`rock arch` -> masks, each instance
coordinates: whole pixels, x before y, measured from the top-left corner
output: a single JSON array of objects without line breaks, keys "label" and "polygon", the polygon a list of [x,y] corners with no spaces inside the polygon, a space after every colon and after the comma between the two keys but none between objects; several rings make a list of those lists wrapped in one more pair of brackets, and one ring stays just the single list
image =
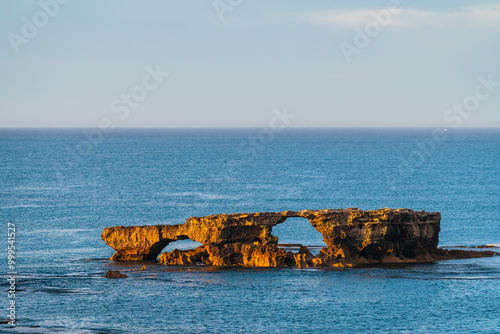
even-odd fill
[{"label": "rock arch", "polygon": [[[440,213],[436,212],[415,211],[408,209],[385,209],[365,211],[356,208],[338,209],[222,214],[188,218],[184,224],[172,225],[137,226],[126,227],[122,226],[105,228],[101,238],[116,251],[111,260],[156,260],[163,248],[173,241],[187,239],[199,242],[204,245],[192,250],[178,251],[161,254],[160,261],[166,264],[192,264],[200,262],[210,265],[223,266],[250,266],[347,267],[375,263],[414,262],[432,261],[446,257],[445,251],[437,248],[440,225]],[[308,219],[314,228],[322,234],[326,245],[315,257],[306,249],[302,249],[296,254],[278,248],[278,240],[271,232],[273,227],[284,222],[289,217],[300,217]]]},{"label": "rock arch", "polygon": [[307,219],[302,217],[288,217],[285,221],[272,227],[272,235],[278,238],[278,247],[294,253],[299,253],[302,247],[306,247],[313,255],[317,255],[320,250],[324,247],[326,247],[326,243],[324,242],[322,234],[312,226],[311,222]]}]

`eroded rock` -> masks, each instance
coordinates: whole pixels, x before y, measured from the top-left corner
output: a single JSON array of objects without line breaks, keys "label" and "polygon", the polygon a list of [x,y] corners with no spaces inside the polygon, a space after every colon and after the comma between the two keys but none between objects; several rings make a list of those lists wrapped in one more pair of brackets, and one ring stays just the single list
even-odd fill
[{"label": "eroded rock", "polygon": [[108,270],[104,277],[109,278],[115,279],[118,278],[126,278],[129,277],[125,274],[123,274],[119,271]]},{"label": "eroded rock", "polygon": [[206,250],[205,246],[200,246],[195,249],[186,250],[182,250],[176,249],[168,253],[166,252],[162,253],[159,258],[160,262],[169,265],[194,265],[202,263],[209,264],[208,258],[208,254]]},{"label": "eroded rock", "polygon": [[[193,250],[176,250],[160,255],[160,262],[169,265],[189,265],[202,264],[219,266],[272,267],[294,266],[299,267],[348,267],[384,263],[426,262],[461,257],[475,257],[490,256],[485,252],[465,253],[441,250],[437,248],[440,228],[440,213],[436,212],[415,211],[408,209],[385,209],[366,211],[355,208],[336,209],[227,214],[223,214],[188,218],[184,224],[172,225],[138,226],[127,227],[121,226],[104,229],[101,238],[116,251],[111,260],[155,260],[164,247],[173,241],[188,239],[204,244]],[[297,254],[278,247],[278,238],[272,235],[272,228],[276,225],[282,223],[289,217],[302,217],[308,219],[314,228],[322,234],[326,245],[316,256],[312,255],[306,247],[301,247]]]}]

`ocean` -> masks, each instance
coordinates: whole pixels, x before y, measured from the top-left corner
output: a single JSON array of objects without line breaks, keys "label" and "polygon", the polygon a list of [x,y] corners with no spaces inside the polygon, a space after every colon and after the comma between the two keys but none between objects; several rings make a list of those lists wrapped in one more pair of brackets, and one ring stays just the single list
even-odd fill
[{"label": "ocean", "polygon": [[[279,131],[265,129],[116,129],[109,134],[87,129],[0,129],[0,212],[3,229],[1,264],[2,308],[0,320],[7,322],[9,313],[8,246],[15,243],[15,327],[2,322],[0,331],[19,333],[425,333],[433,332],[464,333],[500,332],[500,257],[445,261],[433,263],[346,269],[169,267],[153,263],[122,263],[108,261],[114,252],[99,238],[104,227],[122,225],[177,224],[192,216],[226,213],[357,207],[366,210],[388,207],[442,212],[440,246],[460,246],[496,245],[492,250],[500,251],[500,129],[287,129]],[[274,229],[280,243],[322,244],[322,238],[303,218],[289,219]],[[166,250],[196,247],[196,242],[180,241],[170,244]],[[127,274],[129,278],[113,280],[102,277],[110,269]],[[8,244],[8,223],[15,227],[14,241]]]}]

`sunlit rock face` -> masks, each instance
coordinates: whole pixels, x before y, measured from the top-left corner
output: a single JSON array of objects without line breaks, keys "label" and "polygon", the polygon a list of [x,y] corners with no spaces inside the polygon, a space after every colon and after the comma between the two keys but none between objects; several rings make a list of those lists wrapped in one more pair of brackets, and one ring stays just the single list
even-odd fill
[{"label": "sunlit rock face", "polygon": [[160,252],[171,242],[179,240],[187,239],[187,236],[181,234],[180,225],[157,225],[153,226],[137,226],[125,227],[121,226],[105,228],[100,238],[116,251],[111,260],[155,260]]},{"label": "sunlit rock face", "polygon": [[[294,211],[223,214],[188,218],[184,224],[171,225],[138,226],[126,227],[122,226],[105,228],[101,238],[116,251],[111,260],[156,260],[163,248],[173,241],[188,239],[204,244],[192,250],[175,250],[160,255],[160,262],[166,265],[191,265],[202,264],[216,266],[273,267],[348,267],[386,263],[426,262],[461,257],[493,256],[494,252],[454,252],[450,252],[437,248],[440,228],[440,213],[436,212],[415,211],[408,209],[385,209],[365,211],[355,208],[342,209],[310,210]],[[316,256],[312,255],[307,247],[300,245],[298,254],[278,247],[278,238],[272,235],[273,226],[282,223],[289,217],[302,217],[308,219],[314,228],[322,234],[326,245]]]}]

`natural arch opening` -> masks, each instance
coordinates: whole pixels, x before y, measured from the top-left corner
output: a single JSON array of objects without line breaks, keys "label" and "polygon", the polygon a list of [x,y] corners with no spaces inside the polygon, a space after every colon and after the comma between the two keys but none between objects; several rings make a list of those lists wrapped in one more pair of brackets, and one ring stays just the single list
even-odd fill
[{"label": "natural arch opening", "polygon": [[204,245],[202,243],[198,242],[188,239],[183,239],[185,240],[181,240],[170,242],[163,250],[163,252],[171,253],[174,249],[185,250],[195,249],[196,247]]},{"label": "natural arch opening", "polygon": [[205,263],[204,257],[206,257],[206,252],[200,252],[194,248],[202,245],[201,243],[188,239],[182,239],[184,240],[176,241],[171,243],[165,248],[163,253],[159,257],[160,262],[167,265],[196,265],[200,264]]},{"label": "natural arch opening", "polygon": [[278,238],[278,247],[294,253],[298,253],[301,245],[308,248],[312,255],[317,255],[323,247],[326,247],[326,243],[324,242],[322,234],[316,230],[306,218],[299,218],[291,217],[293,218],[288,218],[282,223],[277,225],[272,228],[272,235]]}]

